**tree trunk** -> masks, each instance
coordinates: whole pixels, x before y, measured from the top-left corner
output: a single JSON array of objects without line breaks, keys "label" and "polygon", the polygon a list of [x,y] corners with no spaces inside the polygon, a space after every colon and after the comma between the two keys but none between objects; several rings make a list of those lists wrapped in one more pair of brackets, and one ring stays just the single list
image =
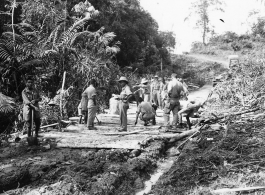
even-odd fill
[{"label": "tree trunk", "polygon": [[203,40],[203,44],[206,45],[205,41],[206,37],[206,22],[204,18],[203,25],[204,23],[203,30],[203,38],[202,36]]}]

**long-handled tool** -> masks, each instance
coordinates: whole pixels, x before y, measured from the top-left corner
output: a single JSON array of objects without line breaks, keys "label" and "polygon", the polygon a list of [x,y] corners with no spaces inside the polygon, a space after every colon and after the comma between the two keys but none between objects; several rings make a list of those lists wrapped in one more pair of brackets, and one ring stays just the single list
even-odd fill
[{"label": "long-handled tool", "polygon": [[34,115],[34,111],[31,107],[31,128],[30,137],[27,137],[27,141],[29,146],[36,145],[38,145],[38,140],[36,136],[33,136],[33,125]]},{"label": "long-handled tool", "polygon": [[100,124],[103,122],[99,121],[100,120],[96,117],[98,116],[94,117],[97,119],[98,123],[98,125],[102,125]]}]

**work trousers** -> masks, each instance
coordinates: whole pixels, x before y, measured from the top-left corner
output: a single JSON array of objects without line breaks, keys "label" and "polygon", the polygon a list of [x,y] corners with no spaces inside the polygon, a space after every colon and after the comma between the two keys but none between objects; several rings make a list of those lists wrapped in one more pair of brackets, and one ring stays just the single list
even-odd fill
[{"label": "work trousers", "polygon": [[172,126],[177,126],[178,120],[178,113],[180,106],[180,104],[179,99],[171,98],[172,99],[167,99],[165,103],[165,106],[163,110],[164,112],[164,124],[165,126],[169,126],[170,124],[170,114],[172,110],[173,113],[173,117]]},{"label": "work trousers", "polygon": [[97,107],[94,103],[92,99],[91,99],[89,100],[88,101],[87,117],[87,127],[94,127],[94,122],[96,115],[97,111]]},{"label": "work trousers", "polygon": [[154,104],[159,105],[158,99],[159,95],[159,90],[154,90],[152,93],[152,99],[153,103],[156,103]]},{"label": "work trousers", "polygon": [[163,109],[163,105],[162,96],[160,92],[159,91],[157,95],[158,101],[158,105],[160,109]]},{"label": "work trousers", "polygon": [[88,118],[88,111],[82,111],[82,114],[78,116],[80,116],[79,124],[82,124],[82,118],[84,115],[84,124],[87,124]]},{"label": "work trousers", "polygon": [[[40,129],[41,119],[39,118],[35,118],[34,116],[34,120],[33,118],[35,125],[35,137],[39,136],[38,135],[39,129]],[[33,136],[30,134],[32,133],[31,130],[32,129],[31,124],[32,117],[30,117],[30,120],[26,121],[25,122],[26,128],[27,126],[27,131],[28,137],[29,137]]]},{"label": "work trousers", "polygon": [[127,132],[127,111],[129,108],[129,104],[122,101],[120,101],[119,108],[120,112],[120,116],[121,128],[122,130],[126,130]]}]

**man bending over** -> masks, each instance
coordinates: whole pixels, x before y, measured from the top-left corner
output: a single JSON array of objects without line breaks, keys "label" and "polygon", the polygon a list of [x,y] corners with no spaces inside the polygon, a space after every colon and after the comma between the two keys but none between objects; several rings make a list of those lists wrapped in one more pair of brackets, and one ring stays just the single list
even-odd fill
[{"label": "man bending over", "polygon": [[139,103],[140,103],[137,109],[137,111],[135,125],[137,124],[139,115],[141,120],[144,121],[144,126],[148,126],[147,125],[150,120],[152,120],[152,124],[154,125],[156,124],[156,120],[155,120],[157,105],[153,104],[153,105],[149,102],[144,102],[142,98],[139,98]]},{"label": "man bending over", "polygon": [[185,107],[178,112],[179,119],[179,123],[180,127],[183,127],[184,125],[182,122],[182,115],[186,114],[187,126],[188,124],[189,129],[191,129],[191,125],[192,126],[189,118],[194,116],[195,113],[199,111],[198,110],[202,107],[203,107],[203,104],[201,100],[197,99],[190,99],[186,107]]}]

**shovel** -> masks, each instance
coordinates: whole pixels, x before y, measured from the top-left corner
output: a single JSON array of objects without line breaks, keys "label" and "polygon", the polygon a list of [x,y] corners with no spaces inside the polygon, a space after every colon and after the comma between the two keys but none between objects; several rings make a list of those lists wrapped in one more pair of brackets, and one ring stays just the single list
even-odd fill
[{"label": "shovel", "polygon": [[29,146],[38,145],[38,141],[37,137],[33,137],[33,125],[34,115],[34,111],[35,110],[31,109],[31,116],[32,114],[31,119],[31,136],[29,137],[27,137],[27,141]]},{"label": "shovel", "polygon": [[101,125],[103,123],[100,121],[99,120],[97,117],[98,116],[94,117],[97,119],[98,123],[98,125]]}]

